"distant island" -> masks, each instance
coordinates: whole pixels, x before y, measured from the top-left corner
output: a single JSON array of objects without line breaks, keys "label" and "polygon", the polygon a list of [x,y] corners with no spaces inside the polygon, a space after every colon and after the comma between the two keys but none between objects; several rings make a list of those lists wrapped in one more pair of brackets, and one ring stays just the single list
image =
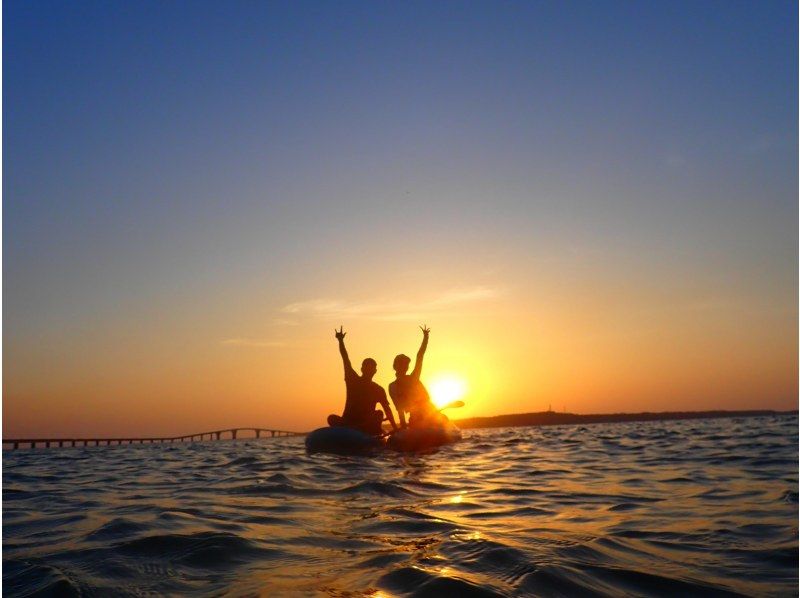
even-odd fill
[{"label": "distant island", "polygon": [[474,417],[454,421],[461,428],[485,428],[585,424],[677,420],[773,416],[797,414],[798,410],[790,411],[756,410],[734,411],[716,410],[712,411],[646,412],[636,413],[590,414],[583,415],[550,411],[516,414],[511,414],[486,417]]}]

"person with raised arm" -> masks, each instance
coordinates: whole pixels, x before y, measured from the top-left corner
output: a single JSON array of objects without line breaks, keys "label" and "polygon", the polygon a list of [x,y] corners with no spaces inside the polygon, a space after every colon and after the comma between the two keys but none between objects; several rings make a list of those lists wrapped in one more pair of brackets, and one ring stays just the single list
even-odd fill
[{"label": "person with raised arm", "polygon": [[[427,390],[420,380],[423,361],[428,344],[430,329],[424,325],[419,327],[423,334],[423,339],[417,354],[415,364],[411,374],[407,374],[411,358],[401,353],[394,358],[393,367],[397,377],[389,386],[389,393],[398,412],[401,428],[409,427],[423,427],[427,425],[440,425],[448,419],[440,413],[431,401]],[[411,414],[407,425],[405,411]]]},{"label": "person with raised arm", "polygon": [[[346,402],[342,416],[333,414],[328,417],[328,426],[337,427],[343,426],[357,429],[369,434],[382,434],[381,425],[385,415],[388,419],[394,431],[398,429],[384,389],[372,380],[377,371],[377,362],[371,358],[364,359],[361,366],[362,376],[358,375],[352,366],[344,343],[345,333],[342,326],[335,333],[344,366],[344,379],[346,386]],[[375,409],[376,404],[380,404],[383,411]]]}]

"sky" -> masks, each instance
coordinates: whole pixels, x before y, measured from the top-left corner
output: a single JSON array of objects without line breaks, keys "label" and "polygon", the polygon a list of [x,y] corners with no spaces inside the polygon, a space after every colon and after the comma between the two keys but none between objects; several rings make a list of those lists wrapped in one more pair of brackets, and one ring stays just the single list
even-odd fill
[{"label": "sky", "polygon": [[378,363],[376,382],[388,386],[396,353],[415,355],[422,323],[433,329],[421,380],[430,386],[450,379],[465,386],[464,405],[451,418],[552,410],[582,413],[718,409],[797,409],[798,386],[798,14],[794,2],[201,2],[40,2],[3,2],[3,436],[178,435],[241,425],[309,431],[343,408],[345,387],[333,329],[343,324],[353,363],[372,356]]}]

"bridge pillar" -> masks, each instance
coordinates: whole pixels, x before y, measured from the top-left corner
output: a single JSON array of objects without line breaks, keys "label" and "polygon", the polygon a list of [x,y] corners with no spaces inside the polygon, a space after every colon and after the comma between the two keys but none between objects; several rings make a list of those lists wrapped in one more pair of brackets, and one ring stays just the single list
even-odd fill
[{"label": "bridge pillar", "polygon": [[50,448],[50,441],[46,441],[45,444],[45,448]]},{"label": "bridge pillar", "polygon": [[232,439],[234,439],[234,441],[237,437],[237,434],[238,430],[234,429],[232,430],[231,431],[232,435]]},{"label": "bridge pillar", "polygon": [[274,439],[275,435],[275,431],[273,431],[275,430],[271,431],[271,434]]},{"label": "bridge pillar", "polygon": [[221,434],[221,432],[217,432],[215,433],[216,437],[216,440],[220,440]]},{"label": "bridge pillar", "polygon": [[18,449],[19,445],[19,444],[20,443],[16,442],[14,443],[13,444],[13,449]]},{"label": "bridge pillar", "polygon": [[261,430],[259,429],[257,429],[255,430],[256,434],[256,438],[260,438],[261,436]]}]

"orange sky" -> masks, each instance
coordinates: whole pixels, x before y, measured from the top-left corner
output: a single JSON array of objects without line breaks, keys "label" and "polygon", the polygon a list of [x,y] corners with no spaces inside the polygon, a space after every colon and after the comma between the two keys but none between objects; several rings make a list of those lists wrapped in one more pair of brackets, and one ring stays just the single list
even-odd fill
[{"label": "orange sky", "polygon": [[[386,387],[392,378],[391,361],[399,351],[414,356],[421,336],[416,324],[425,322],[433,328],[422,381],[446,374],[466,381],[465,407],[450,414],[459,417],[556,409],[578,413],[720,409],[796,409],[797,377],[794,312],[765,305],[719,300],[701,301],[670,288],[650,288],[613,279],[603,285],[541,276],[537,285],[489,284],[420,291],[404,299],[392,292],[370,301],[364,288],[360,299],[309,299],[261,308],[258,294],[231,310],[211,314],[187,301],[186,308],[167,317],[145,303],[132,319],[122,323],[99,316],[65,331],[50,346],[7,346],[5,353],[4,434],[8,436],[47,435],[170,435],[247,425],[305,431],[323,424],[328,413],[342,411],[344,392],[341,363],[332,329],[339,324],[346,326],[348,350],[355,365],[369,355],[378,361],[377,381]],[[409,271],[401,285],[426,280],[419,288],[434,288],[429,274]]]}]

